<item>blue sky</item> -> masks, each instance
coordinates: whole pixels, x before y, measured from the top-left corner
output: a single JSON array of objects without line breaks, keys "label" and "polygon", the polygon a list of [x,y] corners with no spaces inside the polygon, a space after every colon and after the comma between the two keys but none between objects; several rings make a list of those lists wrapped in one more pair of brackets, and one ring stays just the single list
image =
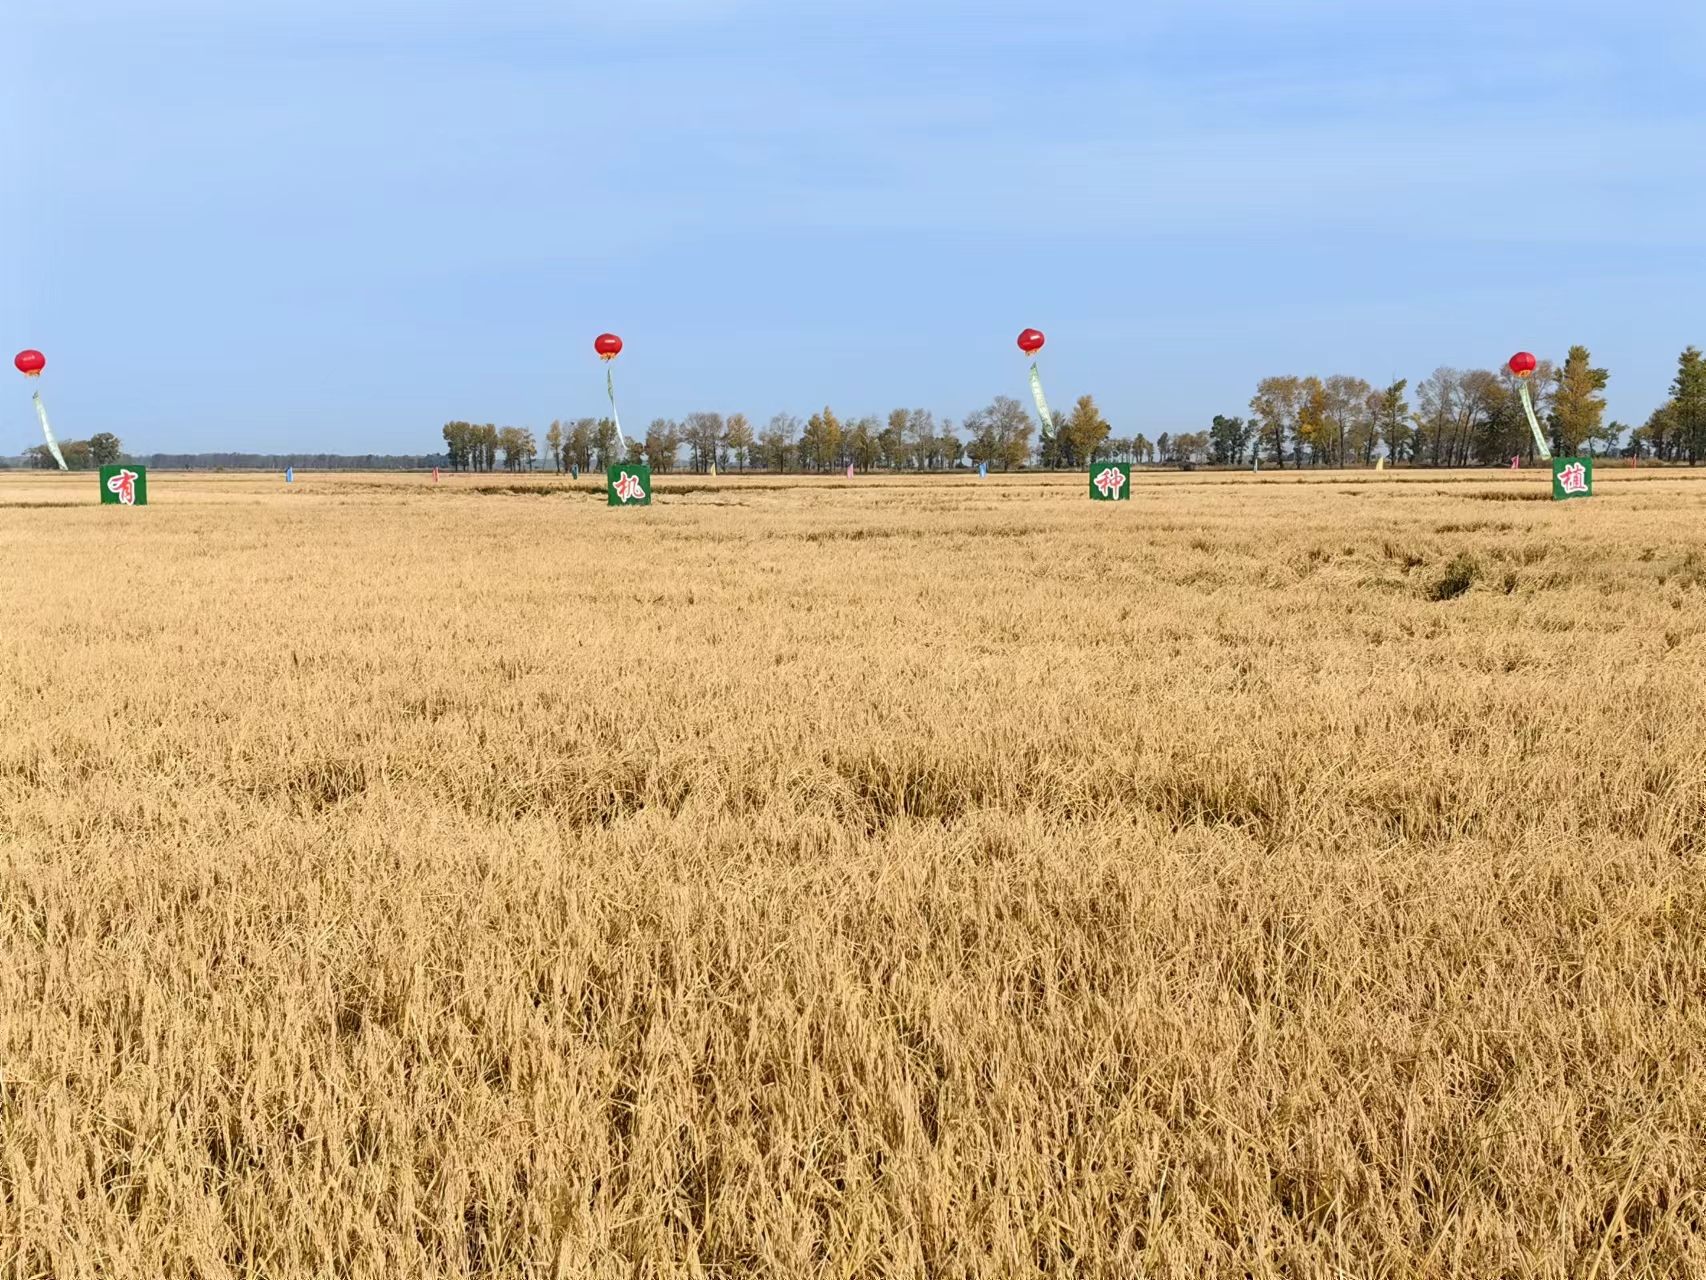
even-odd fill
[{"label": "blue sky", "polygon": [[[414,0],[54,0],[10,15],[0,72],[0,109],[34,140],[9,152],[0,335],[49,354],[43,389],[64,437],[114,429],[132,450],[429,451],[448,417],[532,426],[601,411],[603,386],[590,340],[610,328],[629,343],[617,370],[625,421],[715,410],[865,413],[918,405],[955,419],[998,394],[1026,394],[1015,334],[1029,324],[1049,333],[1044,375],[1053,402],[1092,392],[1121,434],[1201,429],[1215,412],[1243,412],[1258,377],[1278,372],[1421,378],[1439,364],[1492,366],[1521,346],[1554,358],[1581,341],[1612,371],[1612,415],[1639,423],[1662,398],[1681,346],[1706,343],[1706,6],[1674,0],[1477,0],[934,3],[746,0]],[[36,442],[27,396],[15,385],[0,452]]]}]

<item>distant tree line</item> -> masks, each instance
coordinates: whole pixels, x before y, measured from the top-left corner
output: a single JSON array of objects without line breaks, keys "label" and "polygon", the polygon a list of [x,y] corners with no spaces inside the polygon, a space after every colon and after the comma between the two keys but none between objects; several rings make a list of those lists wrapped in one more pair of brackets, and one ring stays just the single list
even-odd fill
[{"label": "distant tree line", "polygon": [[[1379,388],[1356,376],[1279,376],[1261,379],[1246,416],[1217,415],[1203,431],[1116,436],[1090,395],[1079,397],[1070,413],[1054,412],[1051,431],[1043,434],[1022,402],[1002,395],[955,423],[923,409],[895,409],[884,417],[843,418],[827,407],[805,419],[778,413],[760,430],[742,413],[694,412],[679,421],[657,417],[623,448],[611,418],[553,420],[541,446],[530,428],[456,421],[443,426],[445,453],[420,455],[259,454],[237,453],[155,454],[130,459],[111,432],[60,445],[69,467],[82,470],[128,459],[159,469],[304,469],[530,471],[543,464],[563,473],[646,459],[657,472],[761,469],[774,472],[939,471],[962,467],[1075,469],[1109,459],[1140,464],[1244,466],[1257,459],[1270,466],[1368,466],[1378,457],[1419,466],[1497,465],[1535,453],[1532,435],[1518,395],[1519,381],[1508,371],[1440,369],[1413,387],[1404,378]],[[1706,356],[1692,345],[1681,354],[1668,399],[1639,429],[1605,421],[1608,370],[1595,367],[1587,347],[1574,346],[1561,365],[1543,359],[1529,382],[1538,415],[1554,454],[1601,453],[1693,463],[1706,459]],[[45,444],[27,450],[21,461],[38,468],[58,467]]]},{"label": "distant tree line", "polygon": [[[61,441],[61,451],[70,470],[86,470],[122,462],[143,465],[152,470],[282,470],[288,466],[303,470],[427,470],[448,465],[445,455],[347,455],[320,453],[270,454],[222,452],[131,455],[124,452],[118,436],[102,432],[85,441]],[[57,470],[58,465],[45,443],[28,448],[19,458],[28,468]]]},{"label": "distant tree line", "polygon": [[[1219,415],[1202,431],[1117,436],[1090,396],[1081,396],[1069,413],[1054,412],[1051,432],[1041,433],[1030,410],[1018,400],[1001,396],[956,424],[922,409],[895,409],[885,417],[843,418],[827,407],[804,420],[784,412],[756,431],[745,415],[695,411],[680,421],[656,418],[619,458],[614,425],[608,418],[551,422],[542,461],[562,472],[646,459],[655,471],[729,469],[819,473],[845,470],[937,471],[963,467],[1075,469],[1106,460],[1174,466],[1246,466],[1257,460],[1274,467],[1366,467],[1378,457],[1415,466],[1499,465],[1537,452],[1515,377],[1509,370],[1464,370],[1442,367],[1413,387],[1406,378],[1378,387],[1357,376],[1279,376],[1261,379],[1246,416]],[[1574,346],[1560,365],[1544,359],[1528,381],[1537,416],[1556,456],[1589,452],[1692,462],[1706,458],[1706,358],[1693,346],[1681,354],[1669,400],[1638,430],[1606,420],[1608,371],[1594,365],[1587,347]],[[528,430],[452,422],[443,429],[453,466],[475,470],[531,468],[540,454]]]},{"label": "distant tree line", "polygon": [[[1414,387],[1405,379],[1377,389],[1357,376],[1263,378],[1251,403],[1249,420],[1217,418],[1208,440],[1207,461],[1234,465],[1256,457],[1273,466],[1367,466],[1379,455],[1398,463],[1440,467],[1500,464],[1536,453],[1533,436],[1519,397],[1520,382],[1510,371],[1466,370],[1442,367]],[[1604,421],[1606,370],[1593,368],[1587,348],[1573,346],[1562,368],[1544,360],[1528,382],[1552,452],[1571,456],[1585,449],[1608,452],[1624,428]]]},{"label": "distant tree line", "polygon": [[454,421],[443,426],[447,464],[452,470],[482,472],[493,471],[501,458],[503,469],[510,471],[532,470],[538,451],[532,431],[522,428]]},{"label": "distant tree line", "polygon": [[[84,440],[60,441],[60,449],[67,467],[72,470],[87,470],[120,462],[123,458],[121,442],[115,434],[102,432]],[[23,456],[29,466],[38,469],[58,469],[59,464],[44,442],[26,450]]]},{"label": "distant tree line", "polygon": [[131,459],[158,470],[178,469],[281,470],[290,467],[305,471],[319,470],[336,471],[423,471],[446,466],[448,461],[444,454],[407,455],[302,453],[287,454],[217,453],[178,454],[156,453]]},{"label": "distant tree line", "polygon": [[1688,462],[1691,466],[1706,458],[1706,358],[1699,349],[1690,346],[1678,357],[1678,370],[1666,402],[1652,414],[1644,425],[1631,432],[1627,450],[1635,456]]},{"label": "distant tree line", "polygon": [[[1273,466],[1367,466],[1378,456],[1413,465],[1443,467],[1504,464],[1517,456],[1531,461],[1537,449],[1519,396],[1520,382],[1509,370],[1460,370],[1442,366],[1412,389],[1406,379],[1378,389],[1361,378],[1280,376],[1263,379],[1249,405],[1249,419],[1217,416],[1206,436],[1175,438],[1170,447],[1183,460],[1236,466],[1258,458]],[[1638,429],[1606,418],[1609,371],[1595,366],[1586,346],[1571,346],[1562,365],[1544,359],[1527,382],[1550,450],[1561,457],[1590,453],[1697,463],[1706,456],[1706,357],[1692,345],[1681,354],[1669,399]],[[1167,436],[1158,442],[1166,455]]]},{"label": "distant tree line", "polygon": [[844,419],[829,406],[803,420],[789,413],[776,414],[764,428],[756,430],[745,414],[697,411],[680,420],[657,418],[650,422],[643,438],[629,438],[623,452],[612,420],[589,418],[551,422],[542,455],[530,429],[455,421],[442,427],[450,467],[463,471],[530,470],[540,461],[558,471],[589,470],[645,458],[656,472],[760,469],[775,472],[823,473],[847,469],[934,471],[985,464],[997,470],[1017,469],[1037,461],[1046,466],[1076,466],[1107,453],[1108,426],[1090,396],[1083,396],[1069,415],[1055,415],[1055,432],[1036,449],[1036,422],[1020,401],[1003,396],[967,415],[959,426],[924,409],[895,409],[887,415]]}]

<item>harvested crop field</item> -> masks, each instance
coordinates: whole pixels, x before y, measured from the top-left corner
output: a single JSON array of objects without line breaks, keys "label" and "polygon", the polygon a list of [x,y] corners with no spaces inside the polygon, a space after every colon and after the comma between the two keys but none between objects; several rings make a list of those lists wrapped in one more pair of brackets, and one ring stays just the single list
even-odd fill
[{"label": "harvested crop field", "polygon": [[151,475],[148,508],[98,508],[92,476],[0,476],[0,1276],[1531,1276],[1706,1275],[1706,476],[1605,472],[1594,500],[1552,505],[1540,473],[1138,474],[1131,503],[1089,503],[1083,478],[662,479],[652,508],[612,512],[595,486],[542,477]]}]

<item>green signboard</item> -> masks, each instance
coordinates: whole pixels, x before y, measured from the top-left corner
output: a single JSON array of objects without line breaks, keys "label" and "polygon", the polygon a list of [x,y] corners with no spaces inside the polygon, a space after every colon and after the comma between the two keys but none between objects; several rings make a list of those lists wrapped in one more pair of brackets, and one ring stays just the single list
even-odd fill
[{"label": "green signboard", "polygon": [[1093,501],[1114,501],[1129,500],[1131,496],[1130,464],[1122,463],[1109,463],[1093,466],[1090,472],[1090,496]]},{"label": "green signboard", "polygon": [[147,485],[146,468],[139,465],[104,465],[99,470],[101,504],[147,505]]},{"label": "green signboard", "polygon": [[1593,461],[1591,457],[1557,458],[1552,459],[1553,499],[1559,501],[1574,498],[1592,497],[1593,487]]},{"label": "green signboard", "polygon": [[612,466],[607,469],[607,499],[610,506],[651,505],[651,483],[649,466]]}]

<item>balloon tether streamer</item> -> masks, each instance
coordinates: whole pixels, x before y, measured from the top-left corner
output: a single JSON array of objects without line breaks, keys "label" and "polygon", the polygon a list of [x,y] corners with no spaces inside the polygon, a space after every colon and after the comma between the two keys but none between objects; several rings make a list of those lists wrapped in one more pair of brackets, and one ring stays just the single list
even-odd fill
[{"label": "balloon tether streamer", "polygon": [[1533,436],[1539,457],[1547,462],[1552,459],[1552,454],[1546,440],[1537,416],[1527,380],[1521,380],[1519,384],[1520,396]]},{"label": "balloon tether streamer", "polygon": [[1024,355],[1032,360],[1030,371],[1030,382],[1034,400],[1041,420],[1042,437],[1045,444],[1053,442],[1054,436],[1054,421],[1043,391],[1037,357],[1047,342],[1045,336],[1039,329],[1027,328],[1018,336],[1017,344]]},{"label": "balloon tether streamer", "polygon": [[1044,394],[1037,363],[1033,362],[1030,369],[1030,380],[1034,398],[1041,418],[1043,439],[1052,441],[1054,433],[1053,419]]},{"label": "balloon tether streamer", "polygon": [[1538,369],[1540,363],[1531,352],[1520,351],[1510,359],[1508,367],[1517,380],[1522,405],[1532,431],[1537,453],[1542,460],[1551,461],[1552,455],[1537,417],[1528,381]]},{"label": "balloon tether streamer", "polygon": [[618,445],[624,461],[628,451],[628,444],[622,431],[616,404],[613,383],[613,371],[607,365],[607,391],[612,409],[612,421],[616,432]]},{"label": "balloon tether streamer", "polygon": [[612,363],[623,350],[623,343],[620,337],[612,333],[603,333],[595,340],[594,349],[599,358],[605,362],[607,370],[607,392],[611,406],[611,419],[616,435],[616,443],[621,452],[619,463],[624,463],[630,447],[621,428],[615,397]]},{"label": "balloon tether streamer", "polygon": [[69,469],[51,428],[45,407],[38,392],[34,392],[32,396],[37,413],[41,423],[47,446],[61,471]]}]

